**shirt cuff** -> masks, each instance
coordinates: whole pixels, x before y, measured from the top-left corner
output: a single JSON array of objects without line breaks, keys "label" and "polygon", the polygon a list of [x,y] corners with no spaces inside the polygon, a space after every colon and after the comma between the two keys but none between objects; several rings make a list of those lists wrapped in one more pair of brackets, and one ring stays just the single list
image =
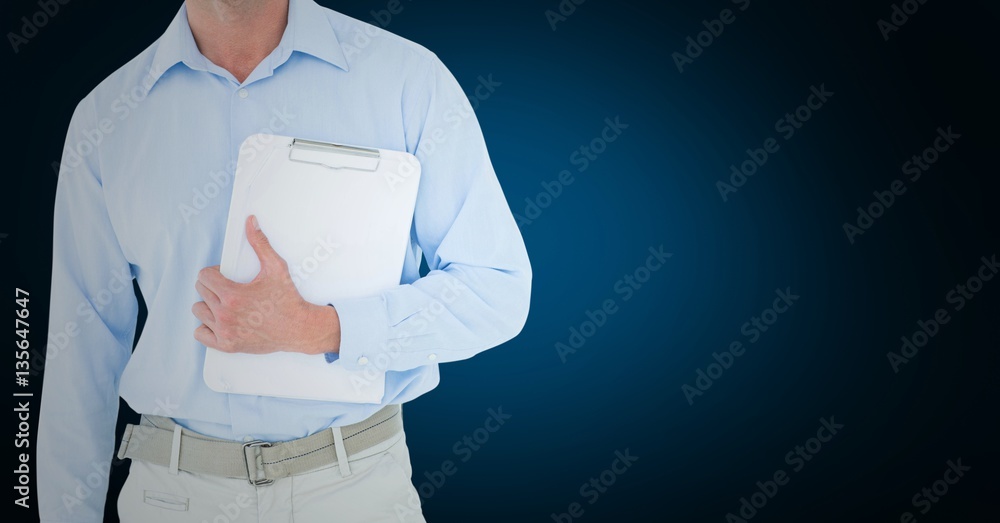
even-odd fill
[{"label": "shirt cuff", "polygon": [[388,314],[384,298],[381,294],[368,297],[333,301],[329,304],[335,308],[339,317],[341,338],[339,354],[327,353],[326,358],[327,362],[339,361],[347,370],[357,370],[363,368],[376,355],[385,352],[388,338]]}]

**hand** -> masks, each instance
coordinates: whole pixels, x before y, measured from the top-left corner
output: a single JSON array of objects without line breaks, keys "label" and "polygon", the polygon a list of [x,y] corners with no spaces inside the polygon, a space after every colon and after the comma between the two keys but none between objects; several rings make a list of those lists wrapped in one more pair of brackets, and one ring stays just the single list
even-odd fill
[{"label": "hand", "polygon": [[218,266],[206,267],[199,272],[195,287],[203,300],[193,305],[192,312],[203,323],[194,332],[194,337],[206,346],[226,352],[261,354],[281,351],[317,354],[338,351],[340,339],[339,317],[333,307],[312,304],[303,299],[293,284],[286,261],[278,255],[257,223],[255,216],[250,215],[245,223],[246,235],[260,262],[260,272],[251,282],[243,284],[232,281],[221,274]]}]

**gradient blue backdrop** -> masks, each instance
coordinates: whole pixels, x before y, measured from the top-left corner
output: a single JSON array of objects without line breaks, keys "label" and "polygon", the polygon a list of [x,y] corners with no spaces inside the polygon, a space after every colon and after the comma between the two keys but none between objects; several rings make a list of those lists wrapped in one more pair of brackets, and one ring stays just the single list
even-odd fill
[{"label": "gradient blue backdrop", "polygon": [[[531,314],[522,335],[471,360],[443,366],[441,387],[404,408],[417,487],[447,459],[459,469],[423,501],[429,521],[551,521],[576,501],[585,509],[578,521],[722,521],[778,469],[790,470],[784,454],[816,434],[821,418],[833,416],[844,428],[758,512],[754,521],[898,521],[914,494],[942,476],[946,460],[962,458],[973,470],[919,521],[995,521],[996,415],[999,283],[990,282],[896,375],[885,356],[945,303],[945,294],[997,251],[995,4],[929,0],[885,42],[875,22],[890,15],[893,2],[750,2],[745,12],[729,0],[674,2],[648,7],[636,2],[586,1],[552,29],[544,11],[559,9],[559,1],[477,2],[406,0],[385,27],[437,53],[471,95],[483,75],[501,84],[476,110],[511,209],[519,215],[565,169],[575,177],[523,231],[535,272]],[[69,4],[18,53],[3,50],[9,93],[8,181],[0,247],[11,284],[32,289],[34,311],[47,309],[54,175],[49,163],[57,159],[72,108],[95,84],[155,40],[177,10],[177,1],[154,5],[117,1]],[[864,234],[850,244],[841,226],[899,177],[902,163],[931,144],[938,128],[951,125],[963,137]],[[680,390],[734,341],[743,341],[747,351],[691,406]],[[781,147],[724,203],[715,183],[772,135]],[[735,20],[680,73],[673,59],[724,7],[735,10]],[[741,333],[741,326],[771,304],[779,287],[801,296],[755,344]],[[773,122],[805,102],[813,85],[835,93],[789,140],[782,139]],[[555,348],[609,298],[620,308],[564,362]],[[592,505],[579,489],[625,450],[639,459]],[[500,406],[512,418],[465,462],[453,448]],[[647,261],[648,248],[661,246],[673,256],[624,302],[614,285]],[[617,118],[629,127],[581,172],[572,154],[601,134],[606,118]],[[322,2],[326,6],[373,23],[386,1]],[[5,7],[4,27],[20,27],[19,18],[38,9],[30,0]],[[125,464],[115,467],[115,489],[124,476]],[[32,343],[43,344],[39,326]]]}]

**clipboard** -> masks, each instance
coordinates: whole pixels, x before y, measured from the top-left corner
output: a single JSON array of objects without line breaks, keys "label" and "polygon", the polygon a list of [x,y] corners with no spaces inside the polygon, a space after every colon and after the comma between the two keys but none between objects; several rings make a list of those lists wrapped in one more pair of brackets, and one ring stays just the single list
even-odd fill
[{"label": "clipboard", "polygon": [[[287,261],[292,279],[304,300],[323,306],[335,300],[370,296],[399,285],[408,244],[420,175],[420,164],[416,157],[406,152],[333,143],[257,133],[247,138],[240,147],[220,266],[221,274],[237,282],[249,282],[260,272],[259,260],[245,236],[245,218],[254,213],[275,251]],[[379,404],[384,396],[385,372],[376,368],[355,371],[346,370],[337,359],[329,363],[325,356],[280,352],[262,355],[226,353],[207,347],[203,373],[204,381],[211,390],[227,393],[355,403]],[[266,304],[261,304],[261,314],[267,314]]]}]

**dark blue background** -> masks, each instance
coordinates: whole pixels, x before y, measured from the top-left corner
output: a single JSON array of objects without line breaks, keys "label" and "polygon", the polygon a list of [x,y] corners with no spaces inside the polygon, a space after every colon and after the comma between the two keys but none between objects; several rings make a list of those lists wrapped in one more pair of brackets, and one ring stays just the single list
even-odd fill
[{"label": "dark blue background", "polygon": [[[998,310],[1000,282],[989,282],[962,311],[954,312],[944,295],[976,272],[982,257],[997,254],[997,7],[989,2],[929,0],[885,41],[875,23],[890,16],[892,1],[769,2],[754,0],[681,74],[671,55],[733,3],[727,0],[648,3],[587,0],[553,30],[544,13],[559,2],[406,1],[385,27],[436,52],[471,95],[482,75],[503,84],[476,108],[497,172],[513,211],[524,216],[528,204],[567,168],[575,178],[532,223],[521,226],[535,272],[531,314],[521,336],[468,361],[443,365],[441,386],[404,409],[416,485],[450,458],[459,470],[423,501],[426,517],[432,521],[550,521],[575,501],[583,505],[582,521],[722,521],[779,468],[791,477],[753,521],[897,521],[920,489],[941,478],[949,458],[973,467],[920,521],[996,521]],[[8,285],[32,289],[34,311],[47,309],[54,171],[72,109],[98,82],[150,44],[166,28],[179,3],[71,2],[18,53],[1,49],[8,92],[7,178],[0,245]],[[950,126],[962,137],[863,234],[850,244],[841,226],[899,177],[902,163],[932,144],[938,128]],[[896,374],[885,357],[939,308],[948,308],[952,320]],[[771,136],[781,147],[724,203],[715,184]],[[735,340],[747,350],[691,405],[680,390]],[[821,418],[832,416],[845,427],[798,472],[791,472],[784,455],[816,434]],[[779,287],[801,296],[755,344],[741,333],[741,326],[771,304]],[[619,310],[564,362],[554,348],[609,298]],[[789,140],[782,139],[773,122],[805,102],[813,85],[835,93]],[[513,417],[464,463],[452,448],[499,406]],[[673,256],[626,302],[615,284],[646,261],[648,248],[661,246]],[[629,125],[582,173],[570,155],[599,136],[609,116]],[[600,474],[625,450],[639,459],[591,505],[580,486]],[[386,0],[321,3],[367,22]],[[2,30],[15,30],[38,6],[28,0],[6,3]],[[127,466],[116,466],[112,490],[119,488]],[[45,326],[36,318],[35,345]]]}]

